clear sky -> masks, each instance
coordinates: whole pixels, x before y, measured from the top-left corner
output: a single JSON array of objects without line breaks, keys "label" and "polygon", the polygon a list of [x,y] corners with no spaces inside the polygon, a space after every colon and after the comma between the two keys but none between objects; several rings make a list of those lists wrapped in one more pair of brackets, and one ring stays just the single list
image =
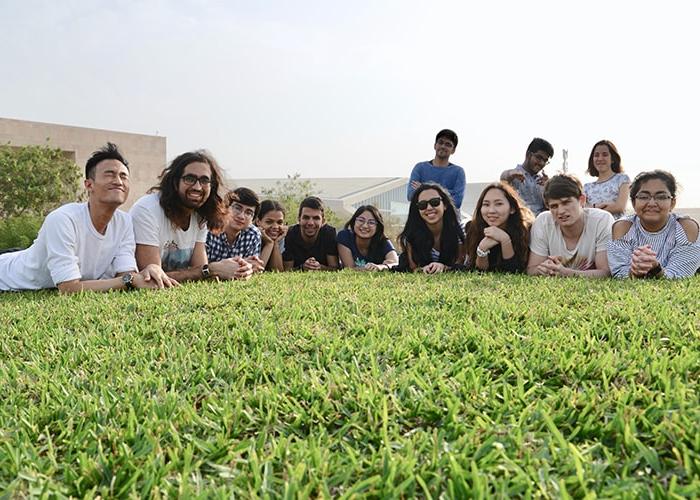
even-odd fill
[{"label": "clear sky", "polygon": [[585,170],[590,149],[598,139],[608,138],[618,145],[627,173],[663,167],[675,173],[684,187],[678,205],[700,206],[700,158],[696,152],[700,130],[699,4],[694,1],[494,1],[490,2],[389,0],[342,2],[320,1],[69,1],[0,0],[0,116],[22,119],[168,136],[168,158],[190,149],[208,148],[233,178],[280,177],[297,172],[306,177],[337,176],[407,176],[415,162],[432,158],[434,134],[441,128],[454,128],[461,140],[452,161],[464,167],[469,182],[489,181],[522,160],[527,143],[536,135],[548,139],[556,148],[549,174],[561,167],[561,148],[569,149],[569,168],[586,182]]}]

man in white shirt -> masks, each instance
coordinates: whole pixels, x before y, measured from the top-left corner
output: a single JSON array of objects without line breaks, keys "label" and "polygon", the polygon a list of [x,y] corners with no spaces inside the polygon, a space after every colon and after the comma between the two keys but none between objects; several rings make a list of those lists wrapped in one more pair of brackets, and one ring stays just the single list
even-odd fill
[{"label": "man in white shirt", "polygon": [[88,203],[72,203],[59,207],[47,216],[34,243],[28,249],[6,254],[0,256],[0,290],[8,291],[31,290],[56,287],[62,292],[69,293],[85,290],[104,291],[113,289],[162,288],[178,285],[176,281],[168,278],[158,265],[145,266],[138,274],[134,253],[135,249],[131,219],[128,214],[118,209],[127,199],[129,192],[129,173],[128,164],[114,144],[108,143],[105,147],[95,152],[86,163],[84,184],[88,194]]},{"label": "man in white shirt", "polygon": [[190,281],[210,278],[225,279],[247,279],[252,273],[252,265],[241,257],[233,257],[216,262],[208,263],[205,245],[208,230],[217,233],[222,230],[228,217],[228,209],[218,191],[223,188],[223,178],[216,160],[206,151],[201,150],[180,154],[160,175],[160,183],[135,203],[130,212],[133,219],[136,248],[136,261],[141,266],[152,264],[161,265],[171,278],[181,281]]},{"label": "man in white shirt", "polygon": [[529,275],[603,277],[610,275],[607,257],[607,244],[611,237],[613,218],[609,212],[594,208],[585,208],[585,197],[580,181],[574,176],[567,174],[561,174],[552,177],[544,186],[544,199],[549,209],[538,216],[531,229],[530,238],[530,253],[527,270]]}]

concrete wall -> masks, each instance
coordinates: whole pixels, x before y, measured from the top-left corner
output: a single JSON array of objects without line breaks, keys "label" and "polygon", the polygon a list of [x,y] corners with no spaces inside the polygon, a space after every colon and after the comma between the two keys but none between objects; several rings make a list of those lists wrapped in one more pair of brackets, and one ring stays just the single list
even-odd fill
[{"label": "concrete wall", "polygon": [[91,154],[109,141],[117,144],[129,163],[131,182],[129,198],[122,208],[127,209],[152,186],[157,183],[157,177],[166,165],[166,138],[164,137],[69,126],[10,119],[0,118],[0,144],[4,145],[9,142],[12,146],[39,145],[47,144],[51,147],[57,147],[61,149],[77,163],[81,173],[84,172],[85,163]]}]

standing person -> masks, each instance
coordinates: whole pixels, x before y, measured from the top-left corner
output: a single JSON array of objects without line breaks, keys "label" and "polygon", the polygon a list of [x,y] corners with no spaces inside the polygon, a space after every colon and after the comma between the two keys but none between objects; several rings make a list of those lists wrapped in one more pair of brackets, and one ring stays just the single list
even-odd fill
[{"label": "standing person", "polygon": [[383,270],[390,269],[398,263],[398,256],[391,241],[385,236],[383,218],[379,210],[371,205],[363,205],[358,208],[342,230],[337,234],[338,253],[343,267],[358,270]]},{"label": "standing person", "polygon": [[252,274],[252,266],[242,258],[236,257],[209,264],[205,247],[207,229],[218,232],[224,227],[228,210],[219,192],[223,179],[215,159],[206,151],[200,150],[181,154],[161,173],[159,185],[153,187],[149,193],[138,200],[131,209],[136,243],[136,261],[141,266],[152,264],[162,265],[169,276],[180,281],[202,280],[212,277],[223,279],[246,279]]},{"label": "standing person", "polygon": [[443,129],[436,135],[434,147],[435,156],[432,160],[421,162],[415,165],[411,173],[407,189],[407,198],[409,202],[414,192],[422,183],[433,182],[441,185],[447,189],[458,212],[462,204],[465,188],[465,174],[463,168],[448,161],[455,152],[458,142],[457,134],[453,131],[448,129]]},{"label": "standing person", "polygon": [[700,267],[700,243],[698,239],[699,230],[697,221],[689,217],[684,217],[673,213],[676,201],[677,184],[673,175],[666,171],[656,170],[640,173],[631,185],[631,197],[635,215],[617,221],[613,226],[612,240],[608,245],[608,258],[612,275],[617,278],[680,278],[693,276]]},{"label": "standing person", "polygon": [[584,192],[586,196],[586,201],[588,206],[605,210],[611,213],[615,219],[619,219],[624,213],[629,196],[630,188],[630,178],[623,171],[620,154],[614,144],[607,140],[600,140],[593,146],[589,158],[587,171],[589,175],[599,178],[594,182],[584,184]]},{"label": "standing person", "polygon": [[441,185],[433,183],[424,183],[415,190],[411,199],[407,221],[399,239],[403,252],[399,265],[399,270],[407,270],[429,274],[435,274],[460,267],[464,260],[464,235],[458,221],[456,209],[449,194]]},{"label": "standing person", "polygon": [[530,227],[534,219],[532,213],[524,204],[510,185],[503,182],[489,184],[482,192],[477,202],[473,217],[465,226],[466,240],[467,268],[485,271],[522,272],[527,268]]},{"label": "standing person", "polygon": [[300,204],[298,216],[298,223],[290,228],[285,238],[285,247],[283,255],[284,270],[290,270],[294,269],[310,271],[331,270],[338,270],[338,259],[336,241],[336,229],[325,223],[323,202],[317,197],[312,196],[305,199]]},{"label": "standing person", "polygon": [[536,217],[546,209],[543,194],[544,186],[548,179],[547,175],[543,171],[544,167],[549,163],[554,153],[552,145],[547,141],[541,138],[534,138],[528,146],[526,152],[525,160],[513,169],[502,172],[500,179],[513,185],[519,196]]},{"label": "standing person", "polygon": [[265,266],[259,258],[261,251],[261,232],[253,223],[257,215],[260,204],[257,194],[246,187],[240,187],[226,194],[225,203],[229,208],[229,218],[222,232],[217,235],[211,232],[207,233],[206,246],[207,257],[210,263],[216,262],[233,257],[241,257],[250,263],[254,272],[263,271]]},{"label": "standing person", "polygon": [[530,275],[602,277],[609,276],[607,253],[607,244],[610,239],[613,220],[611,213],[595,208],[585,208],[585,198],[580,181],[571,174],[560,174],[552,177],[545,185],[544,198],[550,210],[538,215],[531,229],[530,242],[530,251],[527,270]]},{"label": "standing person", "polygon": [[114,143],[108,143],[105,147],[95,151],[86,163],[84,185],[88,195],[87,203],[71,203],[62,206],[48,214],[33,244],[28,249],[0,255],[0,290],[7,291],[34,290],[57,287],[61,293],[71,293],[85,290],[102,291],[115,289],[158,288],[177,286],[177,282],[169,278],[157,264],[144,265],[142,271],[137,273],[132,222],[128,214],[118,209],[128,198],[130,183],[130,173],[127,162]]},{"label": "standing person", "polygon": [[287,233],[288,227],[285,222],[285,209],[279,202],[272,200],[264,200],[260,205],[257,224],[261,231],[262,247],[260,258],[266,270],[280,271],[284,271],[282,255],[284,250],[284,240]]}]

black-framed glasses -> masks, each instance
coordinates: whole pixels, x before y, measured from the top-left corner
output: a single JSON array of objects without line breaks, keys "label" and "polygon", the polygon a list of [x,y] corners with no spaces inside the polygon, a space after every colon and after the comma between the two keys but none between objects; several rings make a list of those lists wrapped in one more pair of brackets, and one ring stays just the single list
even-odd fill
[{"label": "black-framed glasses", "polygon": [[435,197],[428,200],[423,200],[419,201],[416,203],[416,207],[421,211],[426,210],[429,204],[432,207],[437,207],[442,203],[442,199],[439,197]]},{"label": "black-framed glasses", "polygon": [[666,193],[657,193],[652,195],[648,193],[639,193],[635,196],[635,200],[645,203],[650,201],[652,199],[657,202],[665,202],[674,198],[671,195]]},{"label": "black-framed glasses", "polygon": [[198,176],[191,174],[187,174],[183,176],[182,175],[181,179],[186,185],[191,186],[195,185],[198,181],[201,186],[207,186],[211,184],[211,180],[209,176]]}]

